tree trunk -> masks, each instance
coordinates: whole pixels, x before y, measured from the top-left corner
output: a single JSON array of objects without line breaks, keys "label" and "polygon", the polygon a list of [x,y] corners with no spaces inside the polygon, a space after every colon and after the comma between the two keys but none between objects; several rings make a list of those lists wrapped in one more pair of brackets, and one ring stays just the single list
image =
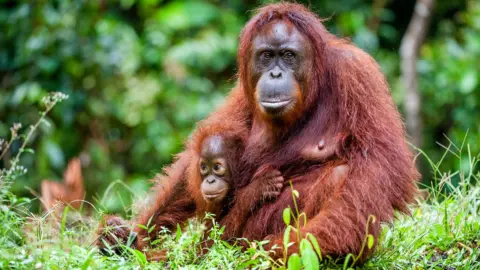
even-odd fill
[{"label": "tree trunk", "polygon": [[404,103],[406,115],[405,114],[407,129],[411,137],[413,144],[417,147],[421,147],[422,141],[422,121],[420,113],[421,103],[421,97],[418,88],[416,65],[416,63],[421,45],[422,45],[428,30],[430,20],[433,13],[433,9],[435,4],[435,0],[417,0],[412,17],[405,34],[402,39],[400,48],[401,64],[402,82],[405,89],[405,99]]}]

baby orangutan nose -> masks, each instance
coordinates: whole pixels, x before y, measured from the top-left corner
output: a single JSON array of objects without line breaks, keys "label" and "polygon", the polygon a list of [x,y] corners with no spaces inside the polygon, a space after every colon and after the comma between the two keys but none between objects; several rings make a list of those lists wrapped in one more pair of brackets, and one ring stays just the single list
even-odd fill
[{"label": "baby orangutan nose", "polygon": [[206,180],[208,184],[212,184],[216,182],[216,179],[214,178],[207,178]]}]

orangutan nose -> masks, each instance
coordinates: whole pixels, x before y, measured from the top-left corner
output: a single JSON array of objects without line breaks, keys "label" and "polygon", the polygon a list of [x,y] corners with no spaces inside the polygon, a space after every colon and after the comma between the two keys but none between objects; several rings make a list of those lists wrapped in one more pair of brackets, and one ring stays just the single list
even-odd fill
[{"label": "orangutan nose", "polygon": [[210,177],[206,179],[206,180],[208,184],[212,184],[216,182],[216,179],[214,177]]},{"label": "orangutan nose", "polygon": [[280,78],[282,77],[282,73],[281,69],[277,66],[271,71],[270,70],[270,74],[271,78],[275,79]]}]

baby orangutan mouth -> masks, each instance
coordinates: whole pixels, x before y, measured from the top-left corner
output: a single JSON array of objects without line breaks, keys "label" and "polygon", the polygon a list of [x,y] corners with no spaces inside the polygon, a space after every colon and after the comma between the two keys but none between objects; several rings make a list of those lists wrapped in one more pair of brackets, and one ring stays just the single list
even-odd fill
[{"label": "baby orangutan mouth", "polygon": [[211,192],[206,192],[202,195],[204,195],[204,199],[208,201],[213,201],[222,200],[225,196],[227,191],[225,188],[224,190]]}]

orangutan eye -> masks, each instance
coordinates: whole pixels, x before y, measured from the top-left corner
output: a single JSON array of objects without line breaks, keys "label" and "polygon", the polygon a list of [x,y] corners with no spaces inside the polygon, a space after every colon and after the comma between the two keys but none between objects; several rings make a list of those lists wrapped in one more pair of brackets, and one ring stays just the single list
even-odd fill
[{"label": "orangutan eye", "polygon": [[262,52],[261,56],[262,58],[267,60],[273,58],[273,52],[269,51],[266,51]]},{"label": "orangutan eye", "polygon": [[200,168],[201,172],[205,172],[207,169],[207,165],[206,164],[202,162],[200,165]]},{"label": "orangutan eye", "polygon": [[220,176],[224,175],[226,170],[225,169],[221,164],[218,163],[214,165],[213,169],[214,173]]},{"label": "orangutan eye", "polygon": [[289,60],[293,59],[295,56],[295,54],[291,51],[285,51],[283,55],[283,58]]}]

